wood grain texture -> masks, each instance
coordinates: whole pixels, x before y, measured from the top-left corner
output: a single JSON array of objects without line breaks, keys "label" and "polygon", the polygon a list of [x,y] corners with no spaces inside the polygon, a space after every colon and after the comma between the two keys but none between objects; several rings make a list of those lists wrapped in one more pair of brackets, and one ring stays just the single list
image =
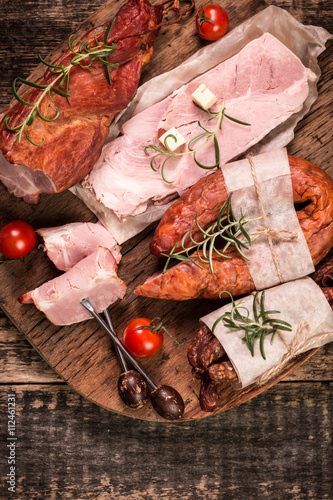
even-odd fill
[{"label": "wood grain texture", "polygon": [[[122,405],[116,390],[116,382],[120,372],[114,351],[108,337],[91,321],[69,327],[60,328],[50,324],[36,308],[19,305],[16,300],[17,296],[55,276],[57,272],[42,251],[36,251],[24,261],[4,266],[0,269],[2,281],[1,299],[3,308],[16,325],[63,378],[77,390],[95,402],[124,414],[133,415],[133,411]],[[217,307],[217,302],[197,301],[176,304],[172,302],[135,298],[132,292],[136,286],[156,270],[159,263],[148,251],[152,227],[123,246],[124,257],[118,274],[128,283],[128,291],[124,300],[110,309],[116,330],[121,332],[127,321],[135,316],[160,316],[166,318],[167,328],[183,343],[181,347],[175,346],[170,338],[166,338],[163,349],[157,357],[142,363],[156,383],[172,383],[182,394],[187,403],[186,419],[208,416],[199,410],[197,400],[199,381],[192,379],[186,357],[186,352],[197,326],[199,317]],[[331,154],[329,146],[333,134],[328,122],[332,110],[326,105],[329,101],[330,75],[333,63],[327,56],[333,52],[329,48],[320,59],[323,75],[318,85],[319,97],[310,114],[298,127],[296,138],[289,148],[289,152],[309,159],[326,169],[330,169]],[[35,227],[56,225],[79,220],[94,220],[93,216],[83,204],[69,193],[44,197],[39,207],[31,207],[9,195],[2,186],[0,193],[1,205],[7,209],[0,214],[0,224],[20,215]],[[187,19],[180,24],[162,29],[155,46],[155,51],[152,61],[143,71],[142,82],[174,67],[204,44],[195,34],[193,20]],[[242,0],[236,3],[226,2],[231,21],[231,28],[264,7],[264,2],[260,0],[250,3]],[[63,3],[55,3],[45,13],[45,26],[52,25],[58,34],[58,23],[52,24],[55,17],[67,22],[61,32],[61,38],[67,37],[74,28],[73,18],[68,24],[69,13],[64,11]],[[80,33],[87,29],[91,22],[99,24],[112,16],[124,2],[109,2],[83,24]],[[8,1],[5,6],[6,19],[14,22],[18,13]],[[142,418],[156,419],[155,413],[148,407],[135,413]],[[21,24],[22,34],[28,32],[27,27],[31,25],[34,14],[29,19],[29,8],[25,17],[26,31]],[[44,56],[46,48],[43,44],[47,38],[43,34],[41,51]],[[40,34],[36,27],[36,37],[32,37],[34,44]],[[4,104],[10,97],[3,93]],[[85,13],[88,6],[81,4]],[[75,17],[76,22],[82,18]]]},{"label": "wood grain texture", "polygon": [[57,375],[54,371],[38,354],[25,337],[10,321],[0,310],[0,349],[2,361],[0,368],[0,384],[16,383],[20,384],[25,383],[63,383],[63,379]]},{"label": "wood grain texture", "polygon": [[[0,405],[5,406],[8,393],[16,392],[18,431],[17,429],[18,478],[16,498],[23,500],[37,499],[114,500],[247,500],[251,499],[298,500],[327,500],[331,498],[332,475],[331,430],[330,412],[332,408],[333,385],[325,383],[303,384],[301,399],[297,385],[288,383],[278,385],[246,405],[212,417],[188,423],[162,425],[157,422],[144,422],[115,415],[87,401],[65,387],[27,385],[18,387],[10,386],[0,393]],[[0,431],[1,455],[6,456],[5,425],[1,422]],[[3,473],[0,488],[0,498],[7,498]]]},{"label": "wood grain texture", "polygon": [[[56,374],[54,370],[46,363],[26,339],[23,333],[18,331],[5,314],[0,309],[0,350],[2,358],[2,362],[0,366],[0,384],[24,384],[64,383],[62,378]],[[327,344],[314,356],[307,362],[285,377],[284,381],[303,382],[301,381],[316,382],[332,381],[333,376],[332,370],[333,364],[333,344]]]}]

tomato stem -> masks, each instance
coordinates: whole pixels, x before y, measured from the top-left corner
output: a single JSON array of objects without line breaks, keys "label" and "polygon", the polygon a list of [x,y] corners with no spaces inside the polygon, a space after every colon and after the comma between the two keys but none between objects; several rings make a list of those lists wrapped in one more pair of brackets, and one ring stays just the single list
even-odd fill
[{"label": "tomato stem", "polygon": [[153,333],[163,332],[167,334],[173,339],[176,344],[181,345],[169,332],[163,325],[163,324],[162,320],[157,326],[155,323],[156,320],[161,320],[161,318],[159,317],[155,317],[157,318],[152,319],[149,325],[144,325],[136,327],[135,330],[143,329],[145,328],[152,332]]},{"label": "tomato stem", "polygon": [[204,8],[202,6],[198,9],[197,13],[198,17],[199,29],[199,33],[202,34],[201,27],[202,23],[204,22],[208,22],[216,25],[217,23],[212,20],[213,19],[208,18],[205,14]]}]

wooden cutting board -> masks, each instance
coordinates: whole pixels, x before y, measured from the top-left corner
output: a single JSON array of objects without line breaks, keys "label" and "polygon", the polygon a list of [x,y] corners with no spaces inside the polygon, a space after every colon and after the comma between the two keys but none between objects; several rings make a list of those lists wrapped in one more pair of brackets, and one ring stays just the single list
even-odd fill
[{"label": "wooden cutting board", "polygon": [[[17,296],[60,274],[42,251],[37,249],[20,262],[8,263],[0,267],[1,285],[0,296],[1,306],[13,322],[43,357],[70,386],[95,403],[115,412],[138,418],[163,421],[154,411],[149,403],[143,409],[132,410],[125,406],[120,399],[116,387],[120,369],[111,340],[97,325],[94,320],[66,327],[53,326],[34,306],[22,306],[17,301]],[[174,386],[182,395],[186,404],[184,420],[191,420],[205,417],[211,414],[200,411],[198,400],[200,382],[192,376],[186,356],[189,345],[198,328],[198,321],[200,317],[221,305],[219,301],[189,301],[185,302],[159,301],[134,296],[133,289],[161,267],[160,261],[149,253],[148,248],[155,225],[147,228],[144,232],[122,245],[123,258],[119,268],[119,276],[129,285],[125,298],[110,308],[114,326],[120,337],[126,323],[136,316],[162,317],[167,328],[182,345],[177,345],[166,335],[163,347],[160,353],[151,359],[140,362],[157,384],[164,383]],[[332,139],[332,128],[329,124],[330,108],[332,97],[329,93],[332,65],[332,46],[319,58],[323,74],[318,86],[319,97],[309,114],[297,128],[295,140],[288,146],[289,153],[306,158],[328,170],[333,177],[332,154],[329,145]],[[10,195],[1,184],[0,191],[1,208],[0,221],[1,226],[13,219],[25,219],[35,227],[54,226],[77,221],[96,221],[95,217],[81,201],[68,192],[43,197],[38,207],[33,207]],[[190,15],[177,25],[163,27],[156,41],[152,60],[143,70],[141,83],[176,66],[205,44],[195,33],[194,16]],[[294,360],[281,375],[259,389],[252,386],[242,391],[226,391],[224,404],[219,411],[223,411],[248,400],[276,383],[315,353],[314,349]],[[230,15],[230,30],[268,5],[262,0],[238,0],[237,2],[227,1],[222,3]],[[84,22],[76,33],[80,36],[93,25],[99,25],[112,17],[123,3],[110,0]],[[51,56],[56,57],[65,47],[65,41]],[[41,69],[37,68],[33,75],[38,76]]]}]

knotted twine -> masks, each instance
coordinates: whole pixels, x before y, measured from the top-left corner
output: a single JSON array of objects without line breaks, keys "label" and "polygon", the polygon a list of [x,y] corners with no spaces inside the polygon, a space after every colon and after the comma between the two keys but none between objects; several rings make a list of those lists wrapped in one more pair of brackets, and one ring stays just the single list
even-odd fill
[{"label": "knotted twine", "polygon": [[256,379],[256,385],[261,386],[280,373],[285,366],[295,357],[303,352],[303,348],[306,346],[306,350],[310,350],[314,345],[328,337],[333,335],[333,332],[329,332],[313,338],[311,341],[307,342],[311,332],[310,324],[306,321],[303,321],[298,327],[295,335],[290,344],[287,344],[283,334],[279,330],[277,331],[280,337],[287,349],[287,351],[281,359],[280,362],[265,372]]},{"label": "knotted twine", "polygon": [[[273,240],[278,241],[292,241],[298,237],[296,233],[292,231],[282,230],[277,230],[270,227],[268,222],[266,213],[263,204],[259,185],[254,164],[249,154],[246,158],[249,162],[254,183],[264,224],[264,226],[258,226],[255,232],[251,233],[251,237],[267,237],[273,260],[280,282],[283,283],[283,279],[280,267],[274,247]],[[278,364],[269,369],[256,379],[256,385],[261,386],[278,374],[292,359],[301,353],[308,339],[311,332],[310,326],[308,322],[304,321],[298,327],[295,335],[290,344],[288,344],[281,330],[277,330],[278,335],[285,346],[287,351]],[[330,332],[316,337],[310,342],[306,346],[308,350],[319,341],[323,340],[333,334],[333,332]]]},{"label": "knotted twine", "polygon": [[284,282],[281,270],[274,247],[273,240],[278,241],[291,241],[297,239],[297,235],[295,232],[286,230],[277,230],[270,227],[268,222],[266,213],[263,205],[259,183],[258,181],[254,164],[250,155],[246,157],[249,163],[251,168],[251,172],[253,179],[259,203],[260,210],[262,215],[264,226],[258,226],[255,232],[250,234],[251,237],[267,237],[273,260],[281,284]]}]

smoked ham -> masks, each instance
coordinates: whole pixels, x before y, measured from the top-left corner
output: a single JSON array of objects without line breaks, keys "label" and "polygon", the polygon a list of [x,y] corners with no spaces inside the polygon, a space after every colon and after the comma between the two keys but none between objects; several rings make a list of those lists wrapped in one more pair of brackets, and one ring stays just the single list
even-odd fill
[{"label": "smoked ham", "polygon": [[[32,145],[23,134],[21,140],[16,142],[16,133],[7,129],[4,120],[9,116],[8,124],[13,128],[22,123],[28,115],[31,108],[14,100],[0,115],[0,179],[11,193],[33,204],[38,203],[41,193],[53,193],[62,191],[72,186],[82,179],[90,170],[99,157],[113,118],[128,105],[135,95],[143,65],[149,61],[152,55],[154,42],[163,13],[163,7],[159,5],[153,6],[146,0],[131,0],[118,11],[108,37],[108,44],[116,43],[115,52],[108,57],[108,62],[118,64],[113,67],[109,66],[111,85],[107,81],[101,60],[93,60],[93,71],[76,66],[71,68],[69,85],[70,103],[63,97],[52,93],[52,99],[46,96],[41,100],[40,111],[48,119],[54,118],[59,107],[61,115],[54,121],[43,121],[37,115],[28,129],[29,137],[38,145],[44,138],[44,143],[39,146]],[[108,22],[100,27],[94,28],[82,37],[82,41],[88,40],[93,46],[95,33],[99,42],[103,42]],[[36,88],[30,87],[20,96],[24,101],[35,103],[43,92]],[[53,64],[68,66],[73,58],[73,53],[68,50]],[[37,83],[41,85],[48,85],[56,78],[48,69]],[[79,49],[80,43],[76,43],[75,50]]]},{"label": "smoked ham", "polygon": [[[144,213],[151,204],[164,204],[181,194],[201,178],[207,175],[210,171],[199,167],[195,162],[191,153],[171,158],[165,165],[164,173],[166,181],[162,178],[161,165],[167,156],[161,156],[154,161],[155,171],[151,168],[150,162],[156,152],[149,150],[146,156],[144,146],[155,144],[160,145],[158,138],[174,126],[188,142],[203,131],[198,122],[210,131],[214,129],[217,120],[209,121],[211,116],[193,104],[191,95],[201,84],[205,84],[218,98],[211,111],[220,111],[224,102],[227,114],[252,125],[248,127],[224,118],[222,129],[216,134],[220,148],[220,165],[225,163],[246,151],[301,108],[309,93],[308,81],[315,77],[290,50],[268,32],[249,43],[235,55],[176,91],[165,99],[134,116],[123,125],[122,134],[105,147],[97,163],[82,183],[105,208],[112,210],[122,223],[127,217]],[[216,165],[214,145],[212,140],[195,155],[204,165]],[[184,145],[179,152],[184,153]]]},{"label": "smoked ham", "polygon": [[117,264],[112,254],[108,249],[100,247],[94,252],[79,262],[67,272],[45,283],[36,289],[26,293],[19,298],[20,303],[29,304],[34,303],[37,308],[42,311],[51,322],[56,325],[66,325],[76,323],[91,318],[90,314],[80,303],[82,299],[88,298],[97,312],[101,312],[118,299],[124,296],[126,289],[126,285],[116,274]]},{"label": "smoked ham", "polygon": [[[230,293],[236,297],[243,294],[248,294],[256,289],[245,259],[234,250],[230,249],[228,253],[231,258],[227,259],[214,254],[213,259],[214,275],[210,270],[209,265],[199,261],[194,254],[193,258],[202,268],[191,262],[182,262],[170,268],[164,273],[159,273],[149,279],[135,290],[135,294],[156,298],[178,300],[201,298],[217,299],[222,290]],[[295,204],[307,204],[296,213],[310,252],[314,265],[320,262],[333,246],[333,180],[320,168],[305,160],[289,156],[289,160],[294,200]],[[168,254],[176,242],[180,242],[183,236],[190,228],[198,212],[198,223],[205,229],[216,219],[221,206],[227,197],[223,174],[220,170],[200,181],[185,193],[167,210],[155,232],[154,238],[151,244],[151,249],[156,255]],[[198,242],[199,235],[193,227],[193,236]]]},{"label": "smoked ham", "polygon": [[59,270],[66,271],[70,269],[80,261],[92,253],[100,247],[109,249],[118,265],[121,259],[120,249],[113,237],[100,223],[72,223],[57,227],[43,228],[36,231],[43,238],[44,244],[44,248],[49,258]]}]

